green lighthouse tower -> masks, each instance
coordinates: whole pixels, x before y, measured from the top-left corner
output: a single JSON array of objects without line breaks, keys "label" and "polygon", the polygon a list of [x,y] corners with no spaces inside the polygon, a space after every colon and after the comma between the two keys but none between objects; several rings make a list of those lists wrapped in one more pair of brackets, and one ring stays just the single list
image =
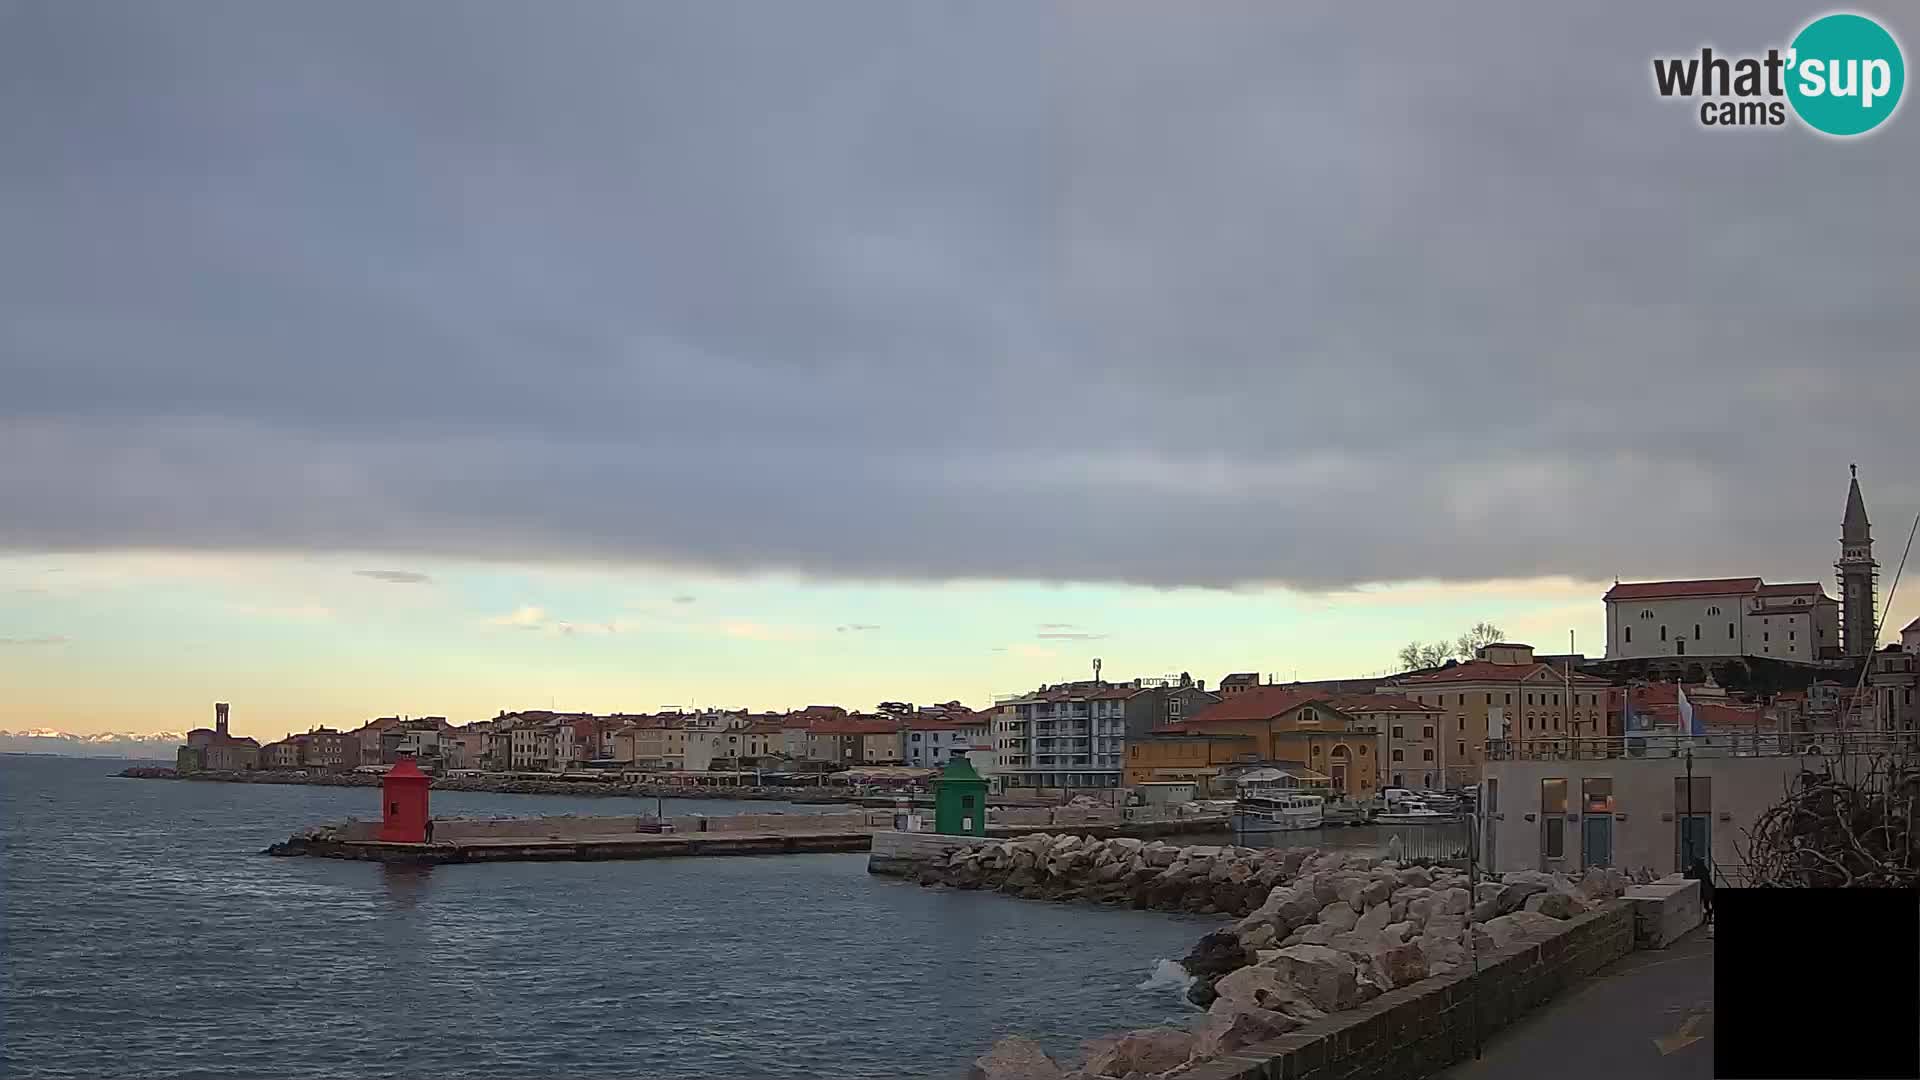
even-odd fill
[{"label": "green lighthouse tower", "polygon": [[935,832],[940,834],[986,836],[986,794],[988,783],[973,769],[965,754],[953,756],[934,783],[935,809]]}]

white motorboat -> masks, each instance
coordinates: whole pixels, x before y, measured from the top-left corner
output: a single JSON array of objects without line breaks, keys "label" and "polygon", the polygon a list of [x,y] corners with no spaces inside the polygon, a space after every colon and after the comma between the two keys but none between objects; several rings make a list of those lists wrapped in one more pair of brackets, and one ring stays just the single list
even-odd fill
[{"label": "white motorboat", "polygon": [[1413,799],[1402,799],[1374,816],[1374,823],[1387,825],[1428,824],[1448,823],[1457,820],[1457,814],[1435,809],[1423,802]]},{"label": "white motorboat", "polygon": [[1320,795],[1276,794],[1243,795],[1235,805],[1232,823],[1235,832],[1252,833],[1291,831],[1320,828],[1323,822],[1324,800]]}]

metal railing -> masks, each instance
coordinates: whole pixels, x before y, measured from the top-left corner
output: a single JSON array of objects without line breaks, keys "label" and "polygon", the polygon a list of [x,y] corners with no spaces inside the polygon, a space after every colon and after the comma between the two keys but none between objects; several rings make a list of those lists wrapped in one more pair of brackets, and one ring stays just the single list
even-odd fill
[{"label": "metal railing", "polygon": [[1486,745],[1486,761],[1536,760],[1593,760],[1623,758],[1680,758],[1690,753],[1695,757],[1820,757],[1907,754],[1920,750],[1920,736],[1870,731],[1788,732],[1719,730],[1696,736],[1665,733],[1612,737],[1567,737],[1524,740],[1490,739]]}]

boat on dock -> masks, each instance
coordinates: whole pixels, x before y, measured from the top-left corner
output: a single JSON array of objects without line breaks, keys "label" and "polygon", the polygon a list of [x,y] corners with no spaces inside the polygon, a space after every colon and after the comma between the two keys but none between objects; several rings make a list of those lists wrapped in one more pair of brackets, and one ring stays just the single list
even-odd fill
[{"label": "boat on dock", "polygon": [[1459,820],[1459,814],[1450,811],[1438,809],[1421,800],[1408,798],[1400,800],[1374,815],[1373,823],[1383,825],[1421,825],[1450,823]]},{"label": "boat on dock", "polygon": [[1232,830],[1237,833],[1263,833],[1293,831],[1320,828],[1324,821],[1324,800],[1321,796],[1299,794],[1264,793],[1244,795],[1236,802],[1232,819]]}]

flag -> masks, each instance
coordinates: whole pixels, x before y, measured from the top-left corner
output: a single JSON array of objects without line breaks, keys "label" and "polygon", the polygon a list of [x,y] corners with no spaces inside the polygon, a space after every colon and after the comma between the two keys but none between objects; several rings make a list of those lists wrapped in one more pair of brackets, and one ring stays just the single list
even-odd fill
[{"label": "flag", "polygon": [[1676,686],[1676,698],[1681,732],[1689,736],[1704,735],[1703,725],[1696,714],[1692,704],[1685,695],[1683,688]]}]

